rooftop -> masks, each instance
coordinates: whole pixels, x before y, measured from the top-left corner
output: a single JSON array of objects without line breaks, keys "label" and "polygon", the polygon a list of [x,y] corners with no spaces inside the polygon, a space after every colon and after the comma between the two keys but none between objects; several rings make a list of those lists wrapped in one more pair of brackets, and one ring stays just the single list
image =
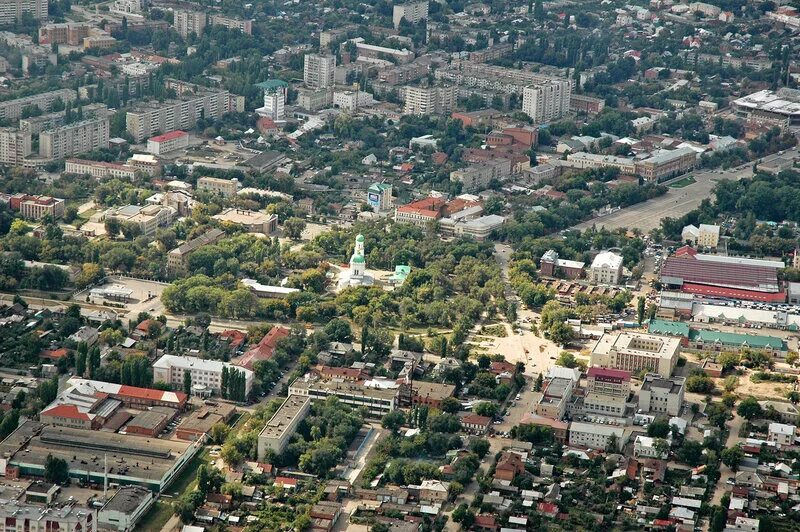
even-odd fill
[{"label": "rooftop", "polygon": [[290,427],[297,416],[301,414],[311,401],[311,397],[296,395],[289,395],[279,408],[266,424],[259,435],[268,438],[280,439],[285,431]]},{"label": "rooftop", "polygon": [[115,511],[127,514],[132,512],[138,508],[143,502],[152,497],[151,491],[139,486],[122,486],[112,496],[103,507],[101,511]]},{"label": "rooftop", "polygon": [[152,137],[147,141],[152,142],[163,142],[178,139],[176,138],[187,137],[188,133],[179,130],[175,130],[164,134]]},{"label": "rooftop", "polygon": [[693,342],[714,343],[718,343],[723,345],[742,346],[764,349],[785,350],[786,346],[783,339],[776,337],[724,332],[704,329],[693,330],[688,338]]}]

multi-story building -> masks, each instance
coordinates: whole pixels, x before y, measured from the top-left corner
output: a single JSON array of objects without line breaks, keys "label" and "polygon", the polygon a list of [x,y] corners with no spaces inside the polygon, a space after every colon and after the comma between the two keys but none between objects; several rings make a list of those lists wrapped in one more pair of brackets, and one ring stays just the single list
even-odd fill
[{"label": "multi-story building", "polygon": [[0,25],[11,25],[20,20],[24,14],[28,14],[33,18],[39,20],[43,20],[47,18],[49,4],[48,0],[2,0],[0,3]]},{"label": "multi-story building", "polygon": [[60,159],[99,149],[108,148],[110,135],[110,122],[107,116],[93,118],[62,126],[52,130],[42,132],[39,137],[39,153],[42,158]]},{"label": "multi-story building", "polygon": [[21,98],[0,102],[0,118],[11,121],[20,119],[23,109],[29,106],[35,106],[39,109],[44,112],[48,111],[50,107],[56,100],[60,100],[64,103],[70,103],[77,99],[77,92],[71,89],[60,89],[54,91],[28,96]]},{"label": "multi-story building", "polygon": [[112,12],[124,15],[141,15],[144,9],[143,2],[145,0],[115,0],[110,9]]},{"label": "multi-story building", "polygon": [[318,89],[314,90],[310,89],[299,89],[298,91],[297,104],[304,109],[310,111],[316,111],[330,107],[333,102],[333,92],[329,89]]},{"label": "multi-story building", "polygon": [[174,12],[174,26],[176,31],[181,37],[185,39],[192,33],[198,36],[201,35],[207,23],[207,15],[205,11],[183,10],[176,10]]},{"label": "multi-story building", "polygon": [[577,152],[568,154],[567,159],[569,166],[583,169],[588,168],[604,168],[609,167],[619,169],[622,174],[634,175],[636,171],[636,165],[633,158],[624,157],[620,157],[609,155],[596,154],[585,152]]},{"label": "multi-story building", "polygon": [[423,0],[419,1],[413,1],[402,4],[397,4],[393,6],[393,24],[396,30],[399,27],[401,20],[405,19],[407,22],[414,23],[428,18],[429,8],[429,4],[428,0]]},{"label": "multi-story building", "polygon": [[181,273],[186,271],[187,259],[191,253],[204,246],[212,244],[220,240],[225,234],[222,230],[214,228],[199,236],[186,242],[180,246],[171,250],[167,255],[167,268],[172,273]]},{"label": "multi-story building", "polygon": [[625,429],[621,427],[572,421],[569,427],[569,444],[572,446],[579,446],[599,450],[605,450],[614,441],[616,442],[614,446],[616,451],[621,450],[627,442],[626,433]]},{"label": "multi-story building", "polygon": [[99,527],[105,530],[115,530],[119,532],[126,532],[134,530],[137,524],[145,515],[155,501],[154,494],[151,490],[140,486],[121,486],[102,507],[98,512],[97,518]]},{"label": "multi-story building", "polygon": [[568,405],[572,397],[574,383],[573,379],[560,377],[552,377],[545,382],[542,390],[542,394],[535,408],[535,413],[540,416],[561,421],[566,413]]},{"label": "multi-story building", "polygon": [[304,83],[308,88],[319,89],[331,87],[334,85],[334,81],[336,66],[336,57],[333,55],[307,54],[304,58]]},{"label": "multi-story building", "polygon": [[220,195],[224,197],[234,197],[237,193],[240,187],[240,183],[238,179],[224,179],[206,176],[203,176],[197,180],[197,190],[208,191],[212,193]]},{"label": "multi-story building", "polygon": [[106,218],[113,218],[123,222],[127,222],[137,224],[140,228],[142,234],[148,236],[154,234],[157,228],[169,225],[173,220],[177,210],[170,207],[159,205],[150,205],[142,207],[134,205],[128,205],[126,206],[109,209],[106,214]]},{"label": "multi-story building", "polygon": [[24,158],[31,154],[32,150],[32,142],[30,133],[13,128],[0,128],[0,164],[5,164],[13,166],[21,166]]},{"label": "multi-story building", "polygon": [[84,37],[82,45],[84,50],[97,49],[107,49],[115,47],[119,42],[112,36],[107,34],[97,34]]},{"label": "multi-story building", "polygon": [[71,46],[81,46],[84,38],[89,36],[91,27],[88,23],[59,23],[57,24],[48,24],[39,28],[39,43],[43,45],[48,44],[67,44]]},{"label": "multi-story building", "polygon": [[217,14],[213,14],[210,18],[211,25],[223,26],[229,29],[236,30],[248,35],[252,35],[252,20],[246,19],[240,19],[233,17],[229,17]]},{"label": "multi-story building", "polygon": [[167,133],[149,138],[147,142],[147,151],[158,156],[173,152],[188,147],[189,141],[189,135],[186,131],[175,130]]},{"label": "multi-story building", "polygon": [[642,371],[654,372],[663,375],[670,376],[677,362],[681,349],[680,338],[665,337],[642,333],[625,332],[617,335],[605,334],[598,340],[591,354],[591,366],[620,369],[634,373]]},{"label": "multi-story building", "polygon": [[545,276],[552,277],[557,277],[562,276],[568,279],[576,279],[582,277],[584,271],[585,263],[571,260],[561,259],[555,250],[551,249],[542,255],[540,262],[540,273]]},{"label": "multi-story building", "polygon": [[699,228],[691,224],[684,227],[681,234],[681,238],[682,242],[688,242],[698,247],[705,247],[716,248],[719,242],[720,226],[708,224],[699,224]]},{"label": "multi-story building", "polygon": [[486,188],[492,180],[496,180],[501,181],[507,179],[512,173],[512,169],[511,160],[506,158],[495,158],[482,163],[471,165],[463,169],[453,171],[450,175],[450,180],[454,182],[462,182],[462,192],[475,192]]},{"label": "multi-story building", "polygon": [[26,219],[33,220],[37,220],[49,215],[52,219],[57,219],[63,216],[65,209],[65,200],[46,196],[25,196],[19,204],[19,211],[21,216]]},{"label": "multi-story building", "polygon": [[105,178],[115,178],[133,180],[135,177],[136,169],[129,165],[118,163],[111,163],[79,159],[68,159],[65,163],[65,168],[64,173],[72,174],[87,175],[100,179]]},{"label": "multi-story building", "polygon": [[773,422],[771,422],[768,427],[768,434],[767,441],[775,444],[779,447],[790,446],[794,446],[796,438],[796,426]]},{"label": "multi-story building", "polygon": [[[20,119],[19,124],[20,129],[34,135],[39,135],[41,132],[51,130],[67,124],[67,116],[66,111],[57,111],[50,113],[46,113],[38,116]],[[104,116],[108,115],[108,109],[106,105],[102,104],[91,104],[80,107],[80,114],[82,119],[86,119]],[[74,110],[71,116],[75,116],[76,111]]]},{"label": "multi-story building", "polygon": [[367,189],[367,202],[372,207],[375,212],[380,212],[389,210],[392,205],[392,185],[388,183],[374,183]]},{"label": "multi-story building", "polygon": [[444,82],[450,82],[468,89],[480,89],[502,94],[523,94],[525,88],[532,86],[554,82],[566,82],[573,86],[573,82],[557,75],[553,75],[479,63],[464,62],[455,67],[437,69],[434,74],[436,80]]},{"label": "multi-story building", "polygon": [[364,406],[371,417],[379,418],[397,409],[399,404],[400,386],[393,383],[385,383],[389,386],[372,385],[369,381],[362,383],[355,383],[346,381],[324,380],[314,380],[303,377],[297,379],[289,385],[288,395],[308,396],[313,400],[324,400],[330,396],[336,396],[342,402],[356,409]]},{"label": "multi-story building", "polygon": [[523,100],[522,109],[535,123],[547,122],[559,119],[567,113],[570,107],[571,83],[565,80],[561,81],[553,80],[546,83],[541,83],[525,88],[523,92]]},{"label": "multi-story building", "polygon": [[308,413],[312,402],[310,397],[306,395],[294,395],[290,394],[275,413],[269,420],[258,436],[257,445],[257,457],[259,461],[264,461],[268,449],[278,455],[284,451],[291,437],[295,433],[298,426]]},{"label": "multi-story building", "polygon": [[453,86],[443,86],[425,87],[407,86],[403,88],[405,96],[404,114],[422,115],[439,114],[450,114],[454,109],[457,97],[457,89]]},{"label": "multi-story building", "polygon": [[598,254],[594,259],[589,270],[589,280],[594,283],[599,284],[607,284],[614,285],[618,284],[622,275],[623,257],[615,253],[609,251],[605,251]]},{"label": "multi-story building", "polygon": [[583,403],[583,407],[586,412],[612,416],[623,416],[625,412],[627,399],[630,393],[630,371],[593,367],[588,370],[586,392]]},{"label": "multi-story building", "polygon": [[[269,118],[275,121],[281,121],[285,119],[285,105],[288,94],[288,84],[284,81],[276,79],[263,82],[255,85],[263,90],[263,107],[256,109],[256,113],[261,116]],[[298,97],[298,105],[303,106]]]},{"label": "multi-story building", "polygon": [[228,363],[215,360],[207,360],[196,357],[186,356],[164,355],[153,364],[154,378],[155,382],[161,381],[170,384],[175,388],[179,389],[183,386],[185,370],[190,373],[192,385],[203,385],[213,393],[219,393],[221,389],[223,368],[244,372],[245,380],[245,396],[249,395],[253,382],[254,376],[253,372],[245,368],[239,368]]},{"label": "multi-story building", "polygon": [[134,154],[126,161],[126,165],[133,167],[137,171],[139,171],[148,176],[155,176],[161,174],[161,164],[155,156],[151,154]]},{"label": "multi-story building", "polygon": [[570,99],[570,111],[584,112],[590,115],[598,114],[605,108],[605,100],[584,95],[571,94]]},{"label": "multi-story building", "polygon": [[267,235],[271,234],[277,230],[278,216],[275,214],[233,208],[229,208],[213,217],[214,219],[236,225],[242,225],[246,232],[261,233]]},{"label": "multi-story building", "polygon": [[395,222],[400,223],[408,223],[419,226],[424,228],[430,223],[440,219],[443,215],[446,208],[447,203],[444,199],[430,197],[398,207],[395,211]]},{"label": "multi-story building", "polygon": [[225,114],[234,110],[233,101],[228,91],[205,91],[197,94],[190,94],[184,91],[184,97],[180,99],[142,105],[126,113],[126,128],[136,142],[140,142],[158,132],[192,129],[200,117],[208,119],[219,119]]},{"label": "multi-story building", "polygon": [[6,501],[0,507],[0,519],[4,524],[3,532],[50,532],[56,530],[79,530],[87,532],[92,532],[98,530],[96,522],[97,510],[78,505],[74,502],[58,503],[46,506],[25,503],[18,500]]},{"label": "multi-story building", "polygon": [[354,111],[362,107],[370,106],[375,103],[372,94],[364,91],[356,90],[352,91],[348,90],[342,91],[337,90],[333,92],[333,98],[332,102],[335,107],[343,110]]},{"label": "multi-story building", "polygon": [[636,163],[636,173],[646,180],[656,182],[685,173],[693,168],[697,162],[697,152],[693,149],[689,147],[684,147],[673,150],[666,150],[660,153]]},{"label": "multi-story building", "polygon": [[671,416],[679,416],[683,402],[686,378],[677,376],[669,378],[665,378],[658,374],[649,373],[645,377],[639,394],[638,409],[644,413],[665,414]]},{"label": "multi-story building", "polygon": [[366,44],[362,38],[351,39],[352,42],[355,42],[359,59],[365,59],[369,61],[371,59],[380,59],[386,57],[391,57],[399,63],[407,63],[412,61],[415,57],[414,52],[406,49],[399,50],[394,48],[390,48],[381,46]]}]

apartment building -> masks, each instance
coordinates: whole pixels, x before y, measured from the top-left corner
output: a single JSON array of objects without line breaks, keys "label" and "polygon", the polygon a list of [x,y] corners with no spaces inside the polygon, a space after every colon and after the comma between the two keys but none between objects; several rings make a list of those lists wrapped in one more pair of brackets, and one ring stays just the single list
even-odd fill
[{"label": "apartment building", "polygon": [[59,23],[57,24],[48,24],[39,28],[39,43],[43,45],[50,44],[66,44],[72,46],[79,46],[83,44],[83,39],[89,36],[91,27],[88,23]]},{"label": "apartment building", "polygon": [[13,128],[0,128],[0,164],[5,164],[13,166],[21,166],[24,158],[31,154],[32,150],[32,142],[30,133]]},{"label": "apartment building", "polygon": [[634,373],[641,371],[653,372],[662,375],[670,376],[677,362],[681,349],[680,338],[665,337],[642,333],[627,332],[616,335],[604,334],[597,342],[591,354],[591,366],[596,367],[620,369]]},{"label": "apartment building", "polygon": [[[281,80],[269,80],[255,85],[263,90],[263,107],[256,109],[256,113],[261,116],[269,118],[275,121],[281,121],[285,119],[285,106],[288,95],[288,84]],[[303,104],[300,102],[300,98],[298,95],[298,104],[303,108]],[[307,109],[312,110],[311,108],[306,107]]]},{"label": "apartment building", "polygon": [[34,19],[43,20],[47,18],[49,4],[48,0],[2,0],[0,3],[0,25],[10,25],[20,20],[24,13],[31,15]]},{"label": "apartment building", "polygon": [[149,138],[147,142],[147,152],[157,156],[167,154],[188,147],[189,143],[189,134],[183,131],[175,130],[167,133]]},{"label": "apartment building", "polygon": [[205,11],[183,10],[176,9],[174,12],[174,26],[176,31],[184,40],[192,33],[198,36],[201,35],[207,24],[207,15]]},{"label": "apartment building", "polygon": [[422,0],[424,1],[409,2],[402,4],[393,5],[393,23],[395,30],[399,27],[401,20],[404,19],[412,24],[424,19],[428,19],[429,8],[429,4],[428,0]]},{"label": "apartment building", "polygon": [[[55,129],[66,124],[67,121],[66,110],[47,113],[38,116],[20,119],[19,124],[20,129],[34,135],[38,135],[43,131]],[[96,103],[82,106],[80,110],[83,119],[95,118],[99,116],[105,116],[108,111],[107,105]],[[73,113],[77,111],[73,110]]]},{"label": "apartment building", "polygon": [[373,385],[368,381],[364,383],[355,383],[346,381],[326,380],[315,380],[303,377],[295,380],[289,386],[288,395],[308,396],[313,400],[324,400],[330,396],[336,396],[342,402],[356,409],[364,406],[371,417],[378,418],[398,408],[400,391],[399,385],[387,382],[388,387]]},{"label": "apartment building", "polygon": [[381,46],[366,44],[362,38],[358,38],[350,40],[356,43],[356,47],[359,59],[379,59],[387,57],[392,57],[399,63],[407,63],[413,61],[415,57],[414,52],[406,49],[399,50],[394,48],[390,48]]},{"label": "apartment building", "polygon": [[571,422],[569,428],[569,442],[570,446],[577,446],[600,450],[605,450],[614,440],[616,443],[614,451],[618,451],[622,449],[627,442],[626,432],[624,428],[620,427],[590,423],[578,422]]},{"label": "apartment building", "polygon": [[136,224],[140,227],[142,234],[148,236],[154,234],[157,228],[171,224],[176,214],[176,210],[170,207],[159,205],[150,205],[143,207],[131,205],[109,209],[106,213],[106,218],[113,218],[123,222],[127,222]]},{"label": "apartment building", "polygon": [[773,422],[771,422],[768,427],[768,434],[767,441],[775,444],[779,447],[794,446],[796,438],[796,426]]},{"label": "apartment building", "polygon": [[322,89],[334,86],[334,81],[336,66],[336,57],[333,55],[307,54],[304,58],[304,83],[306,87],[313,89]]},{"label": "apartment building", "polygon": [[443,82],[450,82],[463,87],[490,91],[503,94],[522,94],[527,87],[554,82],[566,82],[573,86],[573,82],[557,75],[553,75],[504,67],[489,65],[482,63],[463,62],[456,67],[437,69],[434,74],[436,80]]},{"label": "apartment building", "polygon": [[53,91],[29,96],[21,98],[0,102],[0,118],[11,121],[19,120],[23,109],[28,106],[35,106],[44,112],[48,111],[53,102],[60,99],[64,104],[77,100],[77,92],[71,89],[61,89]]},{"label": "apartment building", "polygon": [[25,195],[19,203],[19,211],[21,216],[26,219],[33,220],[41,219],[45,216],[49,216],[54,219],[62,218],[65,210],[65,202],[63,199],[46,196],[29,196]]},{"label": "apartment building", "polygon": [[237,193],[240,187],[240,183],[238,179],[224,179],[206,176],[203,176],[197,180],[197,190],[202,191],[208,191],[214,194],[220,195],[227,198],[236,196]]},{"label": "apartment building", "polygon": [[570,99],[570,110],[577,112],[584,112],[590,115],[595,115],[600,113],[605,107],[605,100],[584,95],[571,94]]},{"label": "apartment building", "polygon": [[[61,530],[75,530],[92,531],[97,530],[95,523],[97,511],[73,502],[61,502],[46,506],[35,504],[30,504],[20,501],[6,501],[0,507],[0,518],[5,524],[3,531],[46,532]],[[2,4],[5,0],[0,1],[0,15],[2,12]],[[48,0],[44,0],[45,6]]]},{"label": "apartment building", "polygon": [[638,408],[641,413],[662,414],[679,417],[684,398],[685,384],[686,379],[680,376],[665,378],[658,374],[649,373],[645,377],[639,395]]},{"label": "apartment building", "polygon": [[682,242],[688,242],[698,247],[707,247],[716,248],[719,242],[720,226],[708,224],[699,224],[699,227],[691,224],[684,227],[681,234],[681,238]]},{"label": "apartment building", "polygon": [[636,171],[644,180],[656,182],[685,173],[693,168],[697,162],[697,154],[691,147],[684,147],[673,150],[665,150],[658,154],[640,161],[636,162]]},{"label": "apartment building", "polygon": [[593,367],[588,369],[586,393],[584,397],[583,406],[585,412],[613,416],[624,416],[627,399],[630,393],[630,371]]},{"label": "apartment building", "polygon": [[421,87],[411,86],[407,86],[403,88],[405,96],[404,114],[420,115],[443,114],[451,114],[455,106],[457,99],[457,92],[456,87],[452,86]]},{"label": "apartment building", "polygon": [[232,30],[237,30],[245,34],[250,35],[252,34],[252,20],[246,19],[241,19],[233,17],[229,17],[217,14],[213,14],[209,19],[211,24],[225,27]]},{"label": "apartment building", "polygon": [[511,160],[499,157],[482,163],[472,165],[466,168],[451,172],[450,176],[450,180],[454,182],[462,182],[462,192],[475,192],[486,188],[492,180],[496,180],[501,181],[507,179],[512,173],[512,167]]},{"label": "apartment building", "polygon": [[618,285],[622,276],[623,264],[623,257],[615,253],[608,251],[603,251],[595,257],[589,269],[589,280],[596,284]]},{"label": "apartment building", "polygon": [[224,231],[214,228],[199,236],[186,242],[180,246],[171,250],[167,255],[167,268],[170,273],[181,273],[186,271],[188,255],[200,248],[214,243],[222,239],[225,235]]},{"label": "apartment building", "polygon": [[309,396],[290,394],[260,432],[257,441],[257,457],[259,461],[265,460],[267,449],[278,455],[284,451],[291,437],[296,431],[299,424],[309,412],[312,400]]},{"label": "apartment building", "polygon": [[135,178],[136,168],[125,164],[104,162],[79,159],[68,159],[65,163],[65,168],[64,173],[83,175],[88,175],[99,179],[108,178],[115,178],[132,180]]},{"label": "apartment building", "polygon": [[563,419],[567,411],[567,406],[571,400],[575,383],[573,379],[561,377],[550,377],[544,384],[541,397],[535,408],[535,413],[540,416],[556,420]]},{"label": "apartment building", "polygon": [[184,99],[170,100],[159,103],[149,103],[137,107],[126,115],[126,129],[134,138],[137,143],[159,132],[192,129],[201,116],[207,119],[218,119],[228,112],[233,111],[233,101],[228,91],[208,91],[197,94],[185,93]]},{"label": "apartment building", "polygon": [[59,127],[53,130],[42,132],[39,137],[39,155],[45,158],[60,159],[103,148],[108,148],[110,135],[110,122],[108,116],[98,117]]},{"label": "apartment building", "polygon": [[548,122],[562,118],[570,109],[571,83],[565,80],[561,81],[552,80],[548,82],[526,87],[523,91],[523,101],[522,110],[536,123]]},{"label": "apartment building", "polygon": [[184,372],[189,371],[193,385],[203,385],[213,393],[219,393],[221,388],[223,366],[229,370],[236,370],[244,372],[245,380],[245,395],[249,395],[253,382],[254,376],[253,372],[247,369],[237,367],[225,362],[214,360],[207,360],[196,357],[186,356],[164,355],[153,364],[154,382],[163,381],[178,389],[182,388],[184,380]]}]

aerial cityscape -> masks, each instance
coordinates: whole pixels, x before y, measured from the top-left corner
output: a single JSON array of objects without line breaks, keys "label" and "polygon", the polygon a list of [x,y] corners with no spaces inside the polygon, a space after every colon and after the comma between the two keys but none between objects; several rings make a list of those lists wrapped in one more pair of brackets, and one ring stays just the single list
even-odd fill
[{"label": "aerial cityscape", "polygon": [[649,531],[800,532],[800,2],[772,0],[494,0],[467,2],[460,0],[0,0],[0,523],[6,532],[380,532]]}]

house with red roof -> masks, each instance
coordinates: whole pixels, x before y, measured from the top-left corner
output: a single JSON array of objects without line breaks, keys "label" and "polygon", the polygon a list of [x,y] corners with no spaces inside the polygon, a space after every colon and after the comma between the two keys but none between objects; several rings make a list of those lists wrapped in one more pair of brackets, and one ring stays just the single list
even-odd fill
[{"label": "house with red roof", "polygon": [[475,530],[487,532],[496,532],[499,528],[495,516],[491,514],[477,514],[474,521],[473,526]]},{"label": "house with red roof", "polygon": [[40,358],[44,358],[56,362],[61,359],[67,357],[69,353],[67,349],[62,347],[62,348],[42,350],[39,354]]},{"label": "house with red roof", "polygon": [[247,369],[252,370],[255,362],[269,360],[274,356],[277,345],[280,340],[289,336],[290,332],[288,328],[282,326],[276,325],[265,335],[259,343],[252,347],[239,359],[232,362],[233,364]]},{"label": "house with red roof", "polygon": [[523,460],[518,454],[511,452],[504,452],[498,460],[495,470],[494,479],[498,480],[511,482],[517,475],[525,472],[525,468]]},{"label": "house with red roof", "polygon": [[95,416],[83,411],[77,405],[67,404],[60,404],[44,410],[40,414],[40,420],[44,423],[59,426],[63,426],[88,430],[100,428],[100,425],[94,422]]},{"label": "house with red roof", "polygon": [[491,426],[492,420],[490,417],[473,414],[468,414],[461,417],[462,427],[467,432],[475,434],[485,434]]},{"label": "house with red roof", "polygon": [[279,476],[275,478],[274,483],[275,486],[278,486],[284,489],[296,489],[298,484],[298,480],[294,478]]},{"label": "house with red roof", "polygon": [[247,338],[247,335],[243,332],[236,330],[226,330],[219,334],[219,338],[222,340],[226,340],[232,352],[238,352],[242,349]]},{"label": "house with red roof", "polygon": [[558,506],[553,503],[549,502],[540,502],[537,506],[538,512],[543,514],[551,518],[555,518],[558,513]]}]

